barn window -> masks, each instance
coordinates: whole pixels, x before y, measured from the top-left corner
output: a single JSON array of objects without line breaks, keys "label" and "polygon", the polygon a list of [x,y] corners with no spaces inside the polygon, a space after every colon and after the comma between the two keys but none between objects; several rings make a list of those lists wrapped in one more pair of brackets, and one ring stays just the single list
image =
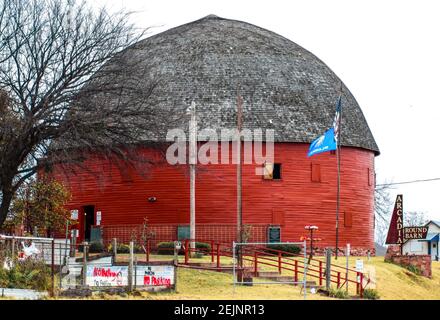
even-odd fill
[{"label": "barn window", "polygon": [[369,167],[367,171],[368,177],[368,186],[372,186],[373,184],[373,176],[371,172],[371,170]]},{"label": "barn window", "polygon": [[273,175],[273,179],[281,179],[281,164],[277,163],[274,164]]},{"label": "barn window", "polygon": [[352,227],[352,213],[349,211],[344,211],[344,226],[347,227]]},{"label": "barn window", "polygon": [[311,181],[314,182],[321,182],[321,175],[320,164],[316,164],[312,163],[311,168]]},{"label": "barn window", "polygon": [[269,180],[277,180],[281,179],[281,165],[280,163],[276,163],[272,164],[273,163],[265,163],[264,168],[264,179]]}]

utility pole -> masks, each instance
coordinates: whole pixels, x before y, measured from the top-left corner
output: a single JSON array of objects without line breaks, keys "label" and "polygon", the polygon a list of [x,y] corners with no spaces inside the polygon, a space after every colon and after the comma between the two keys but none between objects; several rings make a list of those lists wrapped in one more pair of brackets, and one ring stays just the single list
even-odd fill
[{"label": "utility pole", "polygon": [[195,174],[197,159],[197,127],[196,110],[196,106],[193,101],[190,108],[190,112],[191,118],[189,128],[189,153],[190,175],[190,239],[190,247],[192,252],[195,253],[196,224],[195,211]]},{"label": "utility pole", "polygon": [[[243,101],[240,95],[238,93],[237,98],[237,241],[242,244],[243,240],[243,229],[242,206],[242,159],[241,155],[242,149],[242,138],[241,134],[242,126],[242,105]],[[241,251],[242,245],[237,246],[238,250],[238,257],[239,271],[237,274],[237,280],[241,282],[243,274],[242,271],[243,263]]]},{"label": "utility pole", "polygon": [[341,103],[342,96],[342,92],[343,88],[341,83],[340,92],[338,101],[338,105],[337,109],[339,109],[339,119],[336,119],[338,128],[337,137],[336,153],[337,161],[337,195],[336,218],[336,237],[335,260],[339,259],[338,258],[339,236],[339,224],[340,202],[340,165],[340,154],[342,123],[342,101]]}]

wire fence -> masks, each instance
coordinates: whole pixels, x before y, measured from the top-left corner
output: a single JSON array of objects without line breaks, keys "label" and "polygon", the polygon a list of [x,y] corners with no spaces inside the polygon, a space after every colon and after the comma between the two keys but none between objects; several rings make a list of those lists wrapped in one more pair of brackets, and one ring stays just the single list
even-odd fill
[{"label": "wire fence", "polygon": [[[142,290],[175,289],[175,261],[163,261],[156,263],[139,260],[134,249],[137,245],[133,242],[129,243],[128,250],[121,250],[125,253],[119,253],[117,245],[110,251],[102,247],[94,248],[86,242],[78,244],[72,243],[67,239],[61,239],[30,237],[21,237],[0,235],[0,267],[8,271],[23,270],[23,265],[33,269],[28,274],[37,274],[44,270],[49,275],[46,286],[52,295],[61,294],[67,290],[85,289],[94,290],[111,290],[132,291],[138,289]],[[25,285],[22,283],[16,282],[20,285]]]},{"label": "wire fence", "polygon": [[[227,243],[205,239],[185,239],[181,241],[170,241],[170,239],[152,239],[132,241],[128,244],[121,243],[115,238],[106,246],[102,243],[77,243],[68,239],[6,236],[0,235],[0,267],[8,270],[17,266],[33,268],[39,268],[50,277],[48,289],[53,294],[69,290],[89,288],[95,290],[118,289],[128,291],[136,289],[175,289],[175,269],[177,265],[193,266],[218,271],[229,271],[248,273],[253,281],[271,282],[270,278],[278,278],[272,283],[286,283],[301,284],[305,289],[307,285],[301,277],[315,281],[318,287],[324,286],[324,281],[335,284],[337,288],[350,285],[356,287],[356,292],[362,296],[363,288],[369,283],[369,279],[365,279],[363,273],[309,257],[306,262],[307,242],[282,244],[298,247],[299,252],[295,254],[272,248],[274,244],[265,242]],[[237,247],[240,247],[240,265],[237,267]]]}]

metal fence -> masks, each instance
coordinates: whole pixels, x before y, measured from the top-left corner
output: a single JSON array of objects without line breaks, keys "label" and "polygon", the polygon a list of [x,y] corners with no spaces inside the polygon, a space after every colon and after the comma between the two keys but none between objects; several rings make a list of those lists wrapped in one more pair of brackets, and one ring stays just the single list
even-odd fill
[{"label": "metal fence", "polygon": [[138,261],[134,251],[134,241],[129,244],[129,253],[124,255],[125,260],[117,251],[117,247],[113,248],[112,252],[96,253],[89,253],[89,244],[85,243],[77,245],[76,250],[78,253],[69,258],[66,266],[67,274],[61,281],[60,286],[61,290],[81,288],[88,288],[94,290],[107,290],[112,289],[128,291],[139,289],[175,289],[175,266],[172,261],[156,263],[142,261]]},{"label": "metal fence", "polygon": [[134,250],[135,245],[132,241],[129,246],[130,250],[124,254],[118,254],[117,245],[112,251],[102,250],[97,250],[91,253],[90,246],[87,242],[78,244],[72,243],[67,239],[61,239],[30,237],[23,237],[0,235],[0,267],[10,270],[23,261],[27,262],[31,260],[40,262],[39,267],[49,267],[51,276],[50,291],[51,295],[73,289],[82,289],[101,290],[114,289],[128,291],[139,289],[175,288],[175,267],[173,261],[157,263],[137,260]]}]

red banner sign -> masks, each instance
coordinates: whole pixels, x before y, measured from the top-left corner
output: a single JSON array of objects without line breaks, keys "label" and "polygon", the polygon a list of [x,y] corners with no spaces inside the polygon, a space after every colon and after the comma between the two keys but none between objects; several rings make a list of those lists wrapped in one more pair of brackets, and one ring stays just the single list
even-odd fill
[{"label": "red banner sign", "polygon": [[397,195],[397,196],[390,224],[386,241],[386,244],[397,244],[402,245],[404,240],[403,225],[403,195]]}]

